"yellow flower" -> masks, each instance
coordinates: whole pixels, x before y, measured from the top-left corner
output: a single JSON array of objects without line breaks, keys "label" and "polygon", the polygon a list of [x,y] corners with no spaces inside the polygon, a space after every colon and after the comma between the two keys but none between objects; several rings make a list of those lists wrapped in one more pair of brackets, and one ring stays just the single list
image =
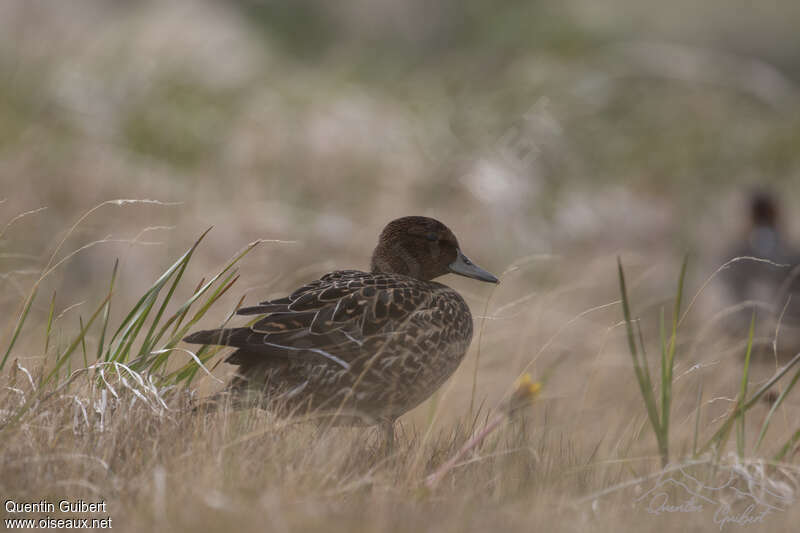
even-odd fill
[{"label": "yellow flower", "polygon": [[525,373],[516,380],[514,391],[509,402],[514,409],[524,403],[531,403],[537,398],[541,391],[542,387],[542,382],[534,381],[529,373]]}]

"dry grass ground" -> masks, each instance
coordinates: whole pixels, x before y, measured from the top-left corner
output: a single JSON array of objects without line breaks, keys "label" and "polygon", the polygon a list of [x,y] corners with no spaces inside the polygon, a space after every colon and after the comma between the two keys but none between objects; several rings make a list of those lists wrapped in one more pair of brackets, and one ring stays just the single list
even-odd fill
[{"label": "dry grass ground", "polygon": [[[740,392],[748,332],[724,329],[725,302],[711,277],[728,242],[741,234],[741,191],[756,182],[774,186],[787,206],[798,200],[800,93],[797,88],[797,7],[791,2],[741,15],[720,1],[687,8],[616,1],[602,7],[576,0],[533,8],[516,1],[501,9],[470,2],[467,11],[445,1],[435,14],[419,2],[373,10],[355,1],[333,13],[308,0],[285,13],[259,10],[259,2],[81,3],[10,1],[0,7],[0,357],[14,344],[0,375],[0,494],[4,501],[104,500],[115,529],[134,531],[227,530],[434,531],[534,530],[793,531],[799,517],[794,449],[775,466],[766,467],[800,426],[796,390],[780,405],[758,450],[755,443],[771,407],[760,401],[746,414],[743,459],[738,459],[735,429],[713,468],[707,452],[683,472],[663,468],[631,362],[621,308],[616,258],[621,255],[654,380],[660,377],[659,313],[671,314],[682,253],[691,252],[675,362],[670,447],[672,461],[685,461],[720,428]],[[105,371],[106,383],[81,371],[154,281],[212,224],[213,228],[187,265],[165,317],[250,241],[266,239],[236,265],[240,279],[201,317],[197,327],[218,326],[244,297],[248,303],[278,295],[335,267],[365,267],[381,225],[397,215],[435,215],[454,229],[470,257],[503,278],[498,287],[445,278],[467,298],[476,320],[476,338],[460,369],[435,397],[401,419],[396,450],[384,456],[378,430],[358,428],[322,431],[313,424],[277,421],[264,411],[191,413],[190,400],[217,390],[232,368],[208,360],[216,380],[200,372],[189,386],[158,381],[160,376],[190,362],[189,354],[175,350],[150,384],[120,368]],[[545,381],[540,398],[473,448],[432,490],[424,480],[485,426],[525,371]],[[787,360],[771,357],[774,329],[762,316],[747,387],[750,396]],[[651,489],[664,486],[673,503],[688,501],[686,489],[666,479],[689,480],[704,508],[681,507],[654,514]],[[752,500],[754,518],[769,504],[771,511],[751,524],[714,523],[726,502],[740,519]],[[102,312],[83,337],[78,334],[106,298],[116,259],[120,259],[105,335]],[[114,198],[159,200],[101,206],[72,228],[91,207]],[[15,341],[15,326],[34,287],[37,293]],[[51,381],[41,382],[70,347],[74,351]],[[787,209],[787,234],[797,237],[800,218]],[[780,351],[797,352],[781,333]],[[794,370],[775,389],[786,390]]]},{"label": "dry grass ground", "polygon": [[[765,466],[798,426],[792,395],[777,412],[761,450],[754,452],[755,440],[770,406],[760,403],[747,414],[745,459],[736,459],[734,438],[722,451],[721,467],[711,468],[713,455],[700,453],[693,471],[708,486],[723,485],[733,472],[736,487],[706,503],[702,511],[650,514],[647,491],[664,485],[654,476],[664,475],[626,348],[612,257],[579,267],[560,258],[537,258],[507,271],[499,288],[482,295],[466,293],[475,310],[479,332],[470,354],[454,378],[430,401],[402,419],[396,450],[386,457],[378,430],[358,428],[322,430],[313,423],[279,421],[262,411],[192,413],[191,398],[219,387],[217,380],[201,376],[187,387],[137,381],[137,376],[123,368],[106,368],[101,380],[97,371],[81,372],[83,357],[94,360],[100,327],[85,337],[87,357],[79,345],[69,364],[75,374],[68,382],[66,368],[53,383],[39,384],[78,330],[59,325],[71,313],[56,319],[48,355],[17,347],[4,372],[2,491],[14,501],[104,500],[116,527],[128,530],[324,529],[339,530],[483,530],[499,526],[509,530],[528,530],[532,526],[567,530],[591,528],[625,529],[685,527],[703,531],[714,526],[720,503],[728,501],[741,517],[752,493],[775,507],[763,521],[770,532],[792,523],[795,485],[791,454],[772,469]],[[726,340],[720,333],[697,332],[704,319],[691,309],[679,338],[670,441],[674,460],[690,461],[697,428],[700,445],[711,438],[736,400],[747,338]],[[494,417],[521,371],[547,378],[541,397],[464,456],[432,489],[424,481]],[[643,322],[649,353],[657,353],[656,309],[669,303],[670,293],[635,307]],[[651,269],[631,264],[631,294],[654,294]],[[776,365],[763,352],[752,370],[751,392],[776,370]],[[31,337],[44,342],[47,321],[23,329],[22,340]],[[176,350],[171,367],[181,366],[189,356]],[[674,502],[687,500],[682,488],[669,489]],[[530,271],[539,271],[546,281],[525,280]],[[650,356],[650,364],[657,376],[657,357]],[[226,364],[213,369],[224,379]],[[112,302],[113,315],[126,313]],[[191,292],[193,281],[177,291]],[[215,303],[225,313],[226,301]]]}]

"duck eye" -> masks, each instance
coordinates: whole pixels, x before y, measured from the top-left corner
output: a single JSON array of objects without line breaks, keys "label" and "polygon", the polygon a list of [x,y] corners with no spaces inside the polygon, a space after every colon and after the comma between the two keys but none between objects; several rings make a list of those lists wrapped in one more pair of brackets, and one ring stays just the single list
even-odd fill
[{"label": "duck eye", "polygon": [[429,241],[434,242],[438,241],[438,234],[434,233],[435,232],[430,232],[425,235],[425,238]]}]

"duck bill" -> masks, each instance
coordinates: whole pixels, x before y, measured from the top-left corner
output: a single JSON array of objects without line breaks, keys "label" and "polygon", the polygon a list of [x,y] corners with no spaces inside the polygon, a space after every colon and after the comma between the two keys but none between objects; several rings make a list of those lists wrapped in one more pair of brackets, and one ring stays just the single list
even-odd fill
[{"label": "duck bill", "polygon": [[498,283],[499,281],[497,277],[475,264],[459,250],[456,260],[449,265],[450,272],[456,274],[486,282],[494,283]]}]

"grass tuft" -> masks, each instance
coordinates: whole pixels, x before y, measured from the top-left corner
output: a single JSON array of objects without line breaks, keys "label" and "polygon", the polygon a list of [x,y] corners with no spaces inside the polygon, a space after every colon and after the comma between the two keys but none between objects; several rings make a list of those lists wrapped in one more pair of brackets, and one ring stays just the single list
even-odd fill
[{"label": "grass tuft", "polygon": [[[630,302],[622,263],[618,257],[618,273],[624,321],[626,326],[629,351],[633,367],[650,426],[656,438],[662,467],[666,467],[670,461],[670,417],[675,380],[674,373],[676,347],[678,339],[678,331],[681,321],[681,310],[688,260],[684,256],[679,277],[672,317],[672,326],[669,341],[665,336],[664,313],[661,309],[659,324],[661,353],[661,396],[660,417],[655,393],[650,375],[639,322],[632,318]],[[743,367],[740,379],[739,391],[735,404],[719,427],[702,447],[698,447],[701,430],[703,383],[699,382],[695,407],[695,419],[692,440],[692,457],[696,458],[712,449],[717,461],[725,450],[732,429],[736,426],[736,449],[738,460],[743,461],[746,457],[746,438],[745,423],[747,412],[754,408],[766,392],[800,361],[800,353],[779,370],[748,398],[748,390],[754,341],[756,314],[754,308],[749,327]],[[774,404],[762,424],[754,449],[758,450],[769,427],[772,416],[787,395],[800,379],[799,370]],[[800,438],[800,433],[795,433],[773,458],[779,462]]]}]

